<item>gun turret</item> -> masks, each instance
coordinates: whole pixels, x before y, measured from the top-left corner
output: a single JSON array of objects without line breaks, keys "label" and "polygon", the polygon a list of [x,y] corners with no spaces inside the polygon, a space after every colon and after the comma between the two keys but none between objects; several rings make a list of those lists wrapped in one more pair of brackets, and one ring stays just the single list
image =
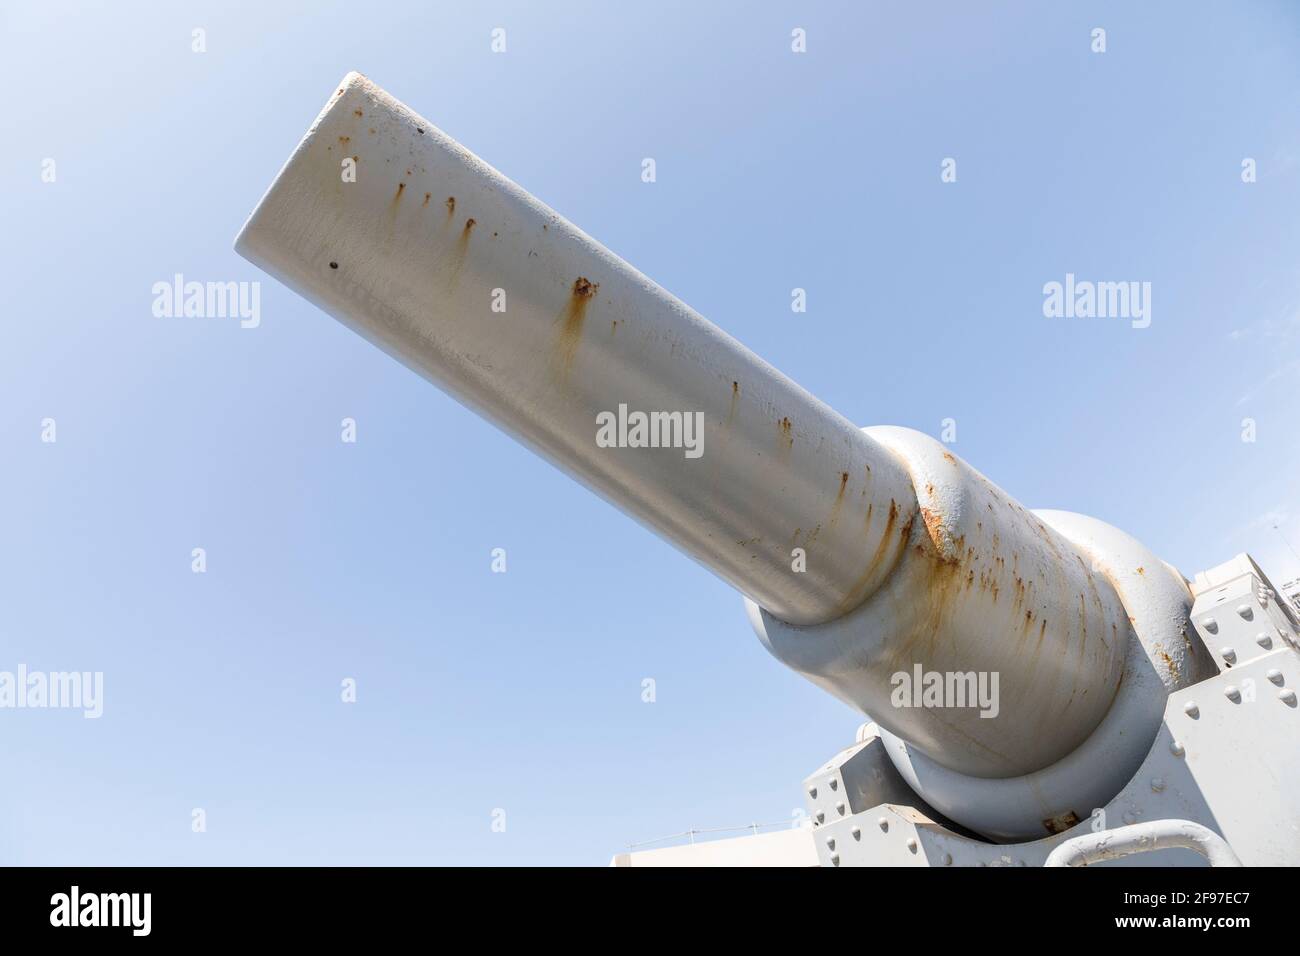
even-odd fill
[{"label": "gun turret", "polygon": [[[1065,516],[1030,512],[935,440],[900,427],[860,429],[384,91],[354,72],[340,84],[243,228],[236,250],[720,576],[745,596],[759,638],[780,660],[870,716],[890,737],[893,758],[914,788],[952,818],[1000,835],[1043,828],[1041,821],[1090,808],[1064,805],[1047,778],[1011,822],[962,792],[984,780],[1024,780],[1070,758],[1085,762],[1070,772],[1100,791],[1133,772],[1155,733],[1166,694],[1197,674],[1194,643],[1135,632],[1141,620],[1185,617],[1192,598],[1182,578],[1146,552],[1116,531]],[[1134,574],[1150,581],[1147,618],[1133,614]],[[935,674],[944,693],[966,694],[965,702],[925,706]],[[1123,702],[1125,682],[1155,697],[1155,708]],[[1162,639],[1163,666],[1146,650]]]}]

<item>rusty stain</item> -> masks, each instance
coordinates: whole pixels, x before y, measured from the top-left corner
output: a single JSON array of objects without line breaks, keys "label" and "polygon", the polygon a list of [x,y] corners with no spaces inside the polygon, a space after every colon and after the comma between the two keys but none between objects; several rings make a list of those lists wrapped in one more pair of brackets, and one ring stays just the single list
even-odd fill
[{"label": "rusty stain", "polygon": [[375,135],[376,134],[376,130],[374,127],[370,127],[368,131],[371,135]]},{"label": "rusty stain", "polygon": [[1164,648],[1157,645],[1155,649],[1168,668],[1175,681],[1179,680],[1179,670],[1176,661],[1168,655]]},{"label": "rusty stain", "polygon": [[954,456],[950,453],[945,451],[943,454],[944,459],[953,464],[956,464],[956,460]]},{"label": "rusty stain", "polygon": [[[876,549],[863,572],[848,590],[845,596],[836,609],[838,613],[845,613],[858,605],[865,595],[866,588],[871,584],[885,556],[893,537],[894,530],[899,516],[899,510],[896,501],[891,498],[887,522]],[[916,515],[912,515],[903,527],[901,537],[901,543],[905,544],[911,532]]]},{"label": "rusty stain", "polygon": [[406,184],[403,182],[399,182],[396,192],[394,196],[394,201],[400,200],[403,194]]},{"label": "rusty stain", "polygon": [[557,355],[560,365],[561,376],[566,376],[571,369],[580,340],[588,306],[597,293],[600,285],[584,277],[578,277],[573,284],[569,298],[559,318],[562,323],[557,348]]},{"label": "rusty stain", "polygon": [[364,115],[362,110],[359,108],[353,110],[353,115],[357,117],[361,117]]},{"label": "rusty stain", "polygon": [[450,196],[444,201],[448,211],[448,217],[454,215],[456,203],[455,197]]},{"label": "rusty stain", "polygon": [[425,192],[422,206],[426,208],[429,204],[431,197],[431,193]]},{"label": "rusty stain", "polygon": [[1053,835],[1065,832],[1078,824],[1081,820],[1074,811],[1071,810],[1054,817],[1045,819],[1042,822],[1048,833]]},{"label": "rusty stain", "polygon": [[778,424],[780,431],[785,441],[787,448],[792,448],[793,442],[792,423],[788,417],[783,417]]},{"label": "rusty stain", "polygon": [[845,471],[840,473],[839,489],[828,520],[828,527],[833,528],[836,524],[844,502],[846,494],[846,490],[849,479],[849,473]]},{"label": "rusty stain", "polygon": [[1139,566],[1136,570],[1137,574],[1144,577],[1145,571],[1143,566]]},{"label": "rusty stain", "polygon": [[457,283],[465,260],[467,256],[471,234],[476,222],[473,218],[468,218],[457,239],[454,251],[451,257],[448,269],[448,282],[449,290],[454,290]]},{"label": "rusty stain", "polygon": [[338,137],[339,144],[346,146],[350,141],[350,136],[342,135]]}]

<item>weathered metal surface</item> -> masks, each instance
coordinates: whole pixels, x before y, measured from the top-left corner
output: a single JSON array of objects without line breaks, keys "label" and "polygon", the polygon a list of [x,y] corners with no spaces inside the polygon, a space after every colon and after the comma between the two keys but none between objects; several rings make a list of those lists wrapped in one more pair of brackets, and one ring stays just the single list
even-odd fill
[{"label": "weathered metal surface", "polygon": [[1098,578],[1109,583],[1123,603],[1133,637],[1127,642],[1120,685],[1103,719],[1080,745],[1055,762],[1025,775],[996,779],[959,773],[900,737],[882,730],[891,757],[910,786],[933,806],[981,834],[1000,841],[1032,839],[1064,829],[1106,802],[1127,782],[1145,758],[1162,719],[1167,694],[1215,674],[1212,660],[1187,623],[1192,599],[1183,578],[1135,539],[1096,519],[1059,511],[1038,511],[1033,514],[1071,543]]},{"label": "weathered metal surface", "polygon": [[1080,867],[1164,849],[1181,847],[1194,850],[1206,858],[1214,867],[1240,867],[1242,862],[1220,836],[1202,825],[1190,821],[1166,819],[1116,828],[1072,838],[1055,848],[1043,864],[1048,867]]},{"label": "weathered metal surface", "polygon": [[[1201,825],[1220,837],[1244,865],[1300,866],[1300,764],[1290,743],[1295,738],[1300,711],[1293,688],[1300,686],[1300,655],[1291,644],[1294,628],[1286,640],[1246,663],[1214,672],[1167,696],[1161,710],[1161,720],[1140,764],[1116,793],[1085,812],[1069,830],[1035,839],[1003,839],[993,844],[958,833],[935,820],[923,802],[897,800],[898,782],[887,783],[890,760],[873,759],[872,768],[886,780],[871,790],[887,802],[846,814],[826,810],[825,785],[849,756],[868,752],[877,729],[805,780],[805,800],[813,819],[816,847],[821,865],[1040,866],[1060,844],[1085,837],[1091,846],[1110,842],[1104,835],[1139,824],[1178,821]],[[1138,855],[1109,856],[1097,866],[1204,866],[1206,860],[1179,844],[1169,843]],[[1006,794],[972,789],[965,793],[968,808],[985,808]]]},{"label": "weathered metal surface", "polygon": [[[1072,543],[930,437],[901,428],[868,428],[865,433],[906,461],[920,501],[919,518],[899,530],[908,545],[895,570],[881,587],[849,615],[816,627],[794,627],[750,603],[749,613],[760,639],[780,660],[863,712],[949,774],[984,779],[1018,777],[1051,765],[1085,742],[1112,705],[1132,636],[1126,612],[1106,575],[1096,572]],[[942,701],[939,706],[897,706],[896,675],[912,675],[916,670],[943,675],[971,674],[998,678],[993,709]]]},{"label": "weathered metal surface", "polygon": [[[886,578],[904,545],[900,532],[918,508],[907,475],[893,457],[848,421],[430,124],[356,73],[345,78],[247,222],[235,245],[243,255],[651,528],[782,619],[803,624],[826,621],[850,610]],[[634,412],[703,415],[702,455],[690,458],[683,447],[599,447],[597,415]],[[355,163],[356,182],[344,182],[342,164]],[[806,571],[795,572],[796,547],[805,553]]]}]

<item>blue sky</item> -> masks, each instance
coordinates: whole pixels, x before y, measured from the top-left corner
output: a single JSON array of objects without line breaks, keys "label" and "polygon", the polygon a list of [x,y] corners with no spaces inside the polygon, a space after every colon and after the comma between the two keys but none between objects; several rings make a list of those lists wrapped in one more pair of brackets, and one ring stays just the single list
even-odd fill
[{"label": "blue sky", "polygon": [[[1129,531],[1188,575],[1248,549],[1277,580],[1300,575],[1300,192],[1300,8],[1288,3],[711,4],[141,3],[93,9],[45,1],[0,8],[0,52],[14,82],[0,121],[0,251],[10,303],[0,366],[0,670],[103,671],[104,716],[92,721],[71,710],[0,709],[0,861],[16,863],[604,863],[627,844],[687,829],[791,820],[802,778],[852,740],[859,717],[766,655],[731,589],[235,255],[232,238],[341,76],[358,69],[859,424],[902,424],[937,435],[944,417],[957,420],[956,451],[1029,506],[1084,511]],[[1044,318],[1042,286],[1066,276],[1152,283],[1152,323]],[[152,285],[177,273],[202,281],[261,280],[261,324],[152,316]],[[791,288],[807,288],[808,313],[790,312]],[[807,29],[808,53],[790,53],[792,28]],[[508,549],[508,573],[489,572],[495,547]],[[342,418],[357,419],[358,442],[339,441]],[[339,702],[342,678],[357,680],[357,703]],[[490,52],[492,28],[507,29],[507,53]],[[192,548],[207,549],[208,572],[191,573]],[[957,159],[957,182],[939,182],[943,158]],[[656,158],[657,183],[641,182],[642,158]],[[1106,29],[1107,52],[1090,51],[1092,28]],[[207,53],[191,52],[193,28],[206,29]],[[207,832],[191,832],[192,808],[206,810]],[[656,680],[657,702],[641,703],[644,677]],[[1257,182],[1242,183],[1242,159],[1256,160]],[[56,420],[57,442],[41,442],[45,418]]]}]

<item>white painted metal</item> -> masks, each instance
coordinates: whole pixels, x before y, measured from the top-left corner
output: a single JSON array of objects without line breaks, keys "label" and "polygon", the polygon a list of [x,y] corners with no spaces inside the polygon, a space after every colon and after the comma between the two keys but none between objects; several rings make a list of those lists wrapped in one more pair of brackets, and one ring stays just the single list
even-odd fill
[{"label": "white painted metal", "polygon": [[1241,861],[1220,836],[1202,825],[1184,820],[1158,820],[1075,837],[1060,844],[1047,857],[1044,867],[1080,867],[1162,849],[1181,847],[1195,850],[1216,867],[1241,867]]},{"label": "white painted metal", "polygon": [[1052,764],[1028,774],[997,779],[971,775],[946,767],[901,737],[881,730],[891,758],[907,783],[933,807],[972,830],[999,841],[1032,840],[1059,831],[1104,805],[1124,786],[1144,760],[1162,720],[1167,694],[1215,674],[1213,660],[1187,624],[1193,599],[1182,577],[1134,538],[1096,519],[1060,511],[1040,511],[1033,513],[1072,544],[1095,572],[1115,589],[1128,616],[1133,636],[1128,640],[1119,689],[1097,728],[1076,748]]},{"label": "white painted metal", "polygon": [[[954,831],[937,811],[917,798],[906,799],[910,783],[896,770],[873,725],[866,728],[861,741],[809,776],[803,784],[822,866],[1039,866],[1063,842],[1157,821],[1187,821],[1207,828],[1223,839],[1245,866],[1300,866],[1300,760],[1291,744],[1300,728],[1300,705],[1294,689],[1300,686],[1300,655],[1295,646],[1296,629],[1289,627],[1270,650],[1216,672],[1167,695],[1159,725],[1141,763],[1115,795],[1094,807],[1069,831],[1036,839],[985,842]],[[1191,866],[1206,864],[1193,850],[1164,845],[1147,853],[1102,861],[1107,866]],[[1242,556],[1210,572],[1216,591],[1197,595],[1213,606],[1220,588],[1246,576],[1260,580],[1248,559]],[[1251,591],[1261,618],[1272,619],[1277,596]],[[828,793],[855,793],[843,814],[826,802]],[[1001,798],[998,793],[970,790],[968,798],[979,805]],[[874,781],[868,788],[845,784],[864,778]],[[1239,602],[1220,603],[1236,613]],[[1094,528],[1092,533],[1099,546],[1104,536]],[[1147,612],[1158,614],[1159,600]],[[866,806],[874,796],[882,803]]]},{"label": "white painted metal", "polygon": [[[823,622],[851,609],[886,578],[902,546],[896,530],[917,511],[908,476],[892,456],[841,416],[388,94],[355,73],[346,77],[255,210],[235,243],[237,251],[664,537],[783,619],[803,623]],[[688,457],[684,448],[599,447],[597,415],[633,411],[703,416],[702,456]],[[805,549],[806,572],[792,572],[793,548]],[[356,162],[356,182],[342,180],[346,159]]]},{"label": "white painted metal", "polygon": [[[363,77],[348,75],[288,162],[236,240],[240,252],[677,545],[747,594],[750,617],[764,642],[779,659],[872,716],[878,725],[808,781],[815,850],[822,864],[1037,865],[1064,841],[1147,821],[1189,821],[1219,833],[1245,863],[1300,863],[1300,767],[1293,750],[1300,669],[1295,615],[1280,609],[1271,585],[1247,558],[1199,577],[1191,619],[1219,660],[1213,662],[1186,630],[1191,596],[1182,577],[1127,536],[1081,515],[1027,511],[939,444],[906,429],[872,428],[864,433]],[[931,673],[996,672],[1000,678],[998,715],[890,706],[890,677],[918,666]],[[598,414],[632,412],[681,415],[670,447],[601,447]],[[702,456],[680,423],[703,416]],[[957,823],[1011,843],[983,843],[944,824]],[[719,859],[759,859],[737,841]],[[802,837],[784,836],[796,858],[807,849]],[[1037,839],[1038,828],[1066,826],[1066,832]],[[1156,858],[1188,851],[1160,843]]]},{"label": "white painted metal", "polygon": [[[884,585],[850,614],[816,627],[793,627],[749,601],[747,611],[759,637],[775,656],[833,694],[863,710],[918,755],[940,780],[931,802],[959,822],[974,827],[960,792],[949,799],[945,782],[967,780],[996,789],[1004,778],[1021,778],[1061,760],[1086,741],[1112,706],[1133,637],[1126,612],[1110,581],[1068,540],[930,437],[903,428],[866,428],[866,434],[906,462],[920,501],[921,519],[904,526],[908,549]],[[894,674],[912,675],[918,666],[925,672],[998,674],[997,715],[985,717],[980,707],[896,707]],[[1031,824],[1041,833],[1043,816],[1034,816]],[[922,785],[917,792],[931,800],[932,789]],[[1162,696],[1152,702],[1157,722]],[[1120,778],[1106,796],[1123,786]]]},{"label": "white painted metal", "polygon": [[[248,221],[235,244],[238,251],[705,564],[751,598],[751,616],[772,653],[810,679],[863,710],[939,766],[977,778],[1017,776],[1044,768],[1076,749],[1098,726],[1114,698],[1129,641],[1126,613],[1108,580],[1094,573],[1071,543],[937,443],[901,428],[860,430],[362,76],[350,74],[337,89]],[[977,710],[888,709],[891,674],[914,670],[998,675],[997,717],[982,718]],[[701,456],[681,447],[603,447],[597,440],[600,414],[665,413],[703,421]]]}]

